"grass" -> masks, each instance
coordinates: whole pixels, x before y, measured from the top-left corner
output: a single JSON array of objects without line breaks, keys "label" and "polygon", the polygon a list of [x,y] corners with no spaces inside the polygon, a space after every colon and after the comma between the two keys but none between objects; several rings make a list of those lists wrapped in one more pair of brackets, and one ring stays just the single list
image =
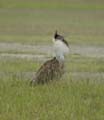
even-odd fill
[{"label": "grass", "polygon": [[[79,55],[70,55],[68,59],[70,60],[65,63],[66,67],[67,70],[71,72],[104,72],[104,59],[98,58],[82,57]],[[17,58],[19,59],[15,58],[12,58],[12,61],[11,58],[9,59],[6,57],[4,57],[4,58],[0,60],[0,69],[1,67],[0,71],[3,72],[29,72],[29,71],[32,72],[36,71],[43,62],[40,62],[34,59],[27,59],[23,58],[25,59]],[[46,58],[49,59],[51,58]]]},{"label": "grass", "polygon": [[36,120],[54,120],[52,119],[61,120],[67,119],[74,120],[76,119],[79,120],[85,119],[92,120],[98,119],[103,120],[104,118],[104,95],[103,97],[104,89],[104,84],[88,83],[87,84],[87,80],[81,80],[77,82],[71,81],[70,80],[71,78],[64,81],[53,82],[53,83],[46,85],[41,85],[34,87],[29,86],[28,82],[19,80],[16,79],[18,78],[12,78],[14,79],[9,79],[1,80],[0,89],[0,107],[1,105],[0,114],[0,119],[7,120],[15,119],[16,120],[20,120],[18,119],[25,120],[29,120],[27,119]]},{"label": "grass", "polygon": [[[25,4],[29,2],[27,0],[24,5],[26,7],[23,9],[20,1],[16,1],[14,2],[9,0],[5,2],[1,1],[5,3],[3,7],[0,10],[0,42],[17,42],[30,44],[45,43],[50,43],[51,40],[55,30],[58,29],[59,33],[63,34],[68,41],[72,44],[82,44],[100,45],[104,45],[103,36],[104,38],[104,32],[103,34],[104,28],[104,24],[103,20],[104,16],[103,10],[102,10],[98,7],[96,10],[96,6],[100,6],[99,5],[103,6],[103,1],[96,2],[92,0],[87,2],[80,0],[75,2],[71,1],[67,3],[62,0],[62,3],[58,4],[58,1],[53,1],[50,5],[46,0],[47,6],[45,6],[44,5],[45,3],[38,1],[34,4],[34,8],[31,8]],[[85,9],[86,5],[91,6],[95,5],[95,8],[91,7],[92,9],[89,8]],[[71,6],[71,3],[73,4],[72,6],[76,7],[72,9],[66,7],[67,5]],[[59,6],[56,10],[53,5],[53,4],[57,3],[55,4]],[[12,9],[8,9],[8,7],[14,3],[14,7],[9,7]],[[40,8],[39,5],[42,5],[45,7]],[[20,6],[21,4],[21,10],[20,8],[17,3],[19,3]],[[83,7],[80,7],[81,2],[82,4]],[[65,7],[61,8],[62,4]],[[33,2],[34,1],[30,1],[29,3]],[[16,4],[17,6],[16,8],[15,6]],[[79,6],[78,10],[77,6]]]},{"label": "grass", "polygon": [[[53,81],[50,83],[43,85],[38,85],[33,87],[29,85],[30,80],[32,79],[33,75],[34,74],[30,75],[31,72],[35,72],[39,67],[41,63],[38,62],[34,60],[18,59],[12,59],[12,60],[7,58],[3,59],[0,60],[0,72],[4,74],[2,75],[1,73],[0,82],[1,82],[0,87],[0,119],[5,120],[9,120],[13,119],[18,120],[29,120],[27,119],[36,120],[54,120],[52,119],[61,120],[67,119],[74,120],[83,120],[81,119],[90,120],[99,120],[97,119],[103,120],[104,118],[104,95],[103,97],[104,89],[104,83],[103,79],[104,77],[101,76],[97,77],[92,76],[87,76],[81,77],[81,75],[77,76],[72,75],[72,73],[82,72],[82,74],[85,72],[93,73],[99,73],[104,72],[104,63],[103,59],[94,58],[82,57],[79,55],[71,55],[70,58],[70,62],[66,63],[67,67],[67,71],[69,71],[69,74],[64,76],[61,80]],[[22,74],[25,73],[25,76]]]},{"label": "grass", "polygon": [[32,8],[47,9],[81,9],[90,10],[88,9],[94,10],[99,9],[103,10],[104,8],[103,3],[104,5],[104,2],[101,0],[99,2],[97,1],[95,2],[94,0],[88,1],[87,2],[82,0],[74,0],[76,1],[70,0],[71,1],[63,0],[54,0],[49,2],[48,0],[41,1],[39,0],[34,0],[36,1],[30,0],[31,1],[25,0],[20,0],[22,1],[18,0],[20,1],[12,0],[1,0],[0,5],[1,8]]},{"label": "grass", "polygon": [[[53,35],[48,36],[50,35],[45,36],[45,35],[38,36],[40,35],[0,35],[0,42],[4,42],[9,43],[7,42],[12,43],[13,43],[17,42],[15,43],[28,44],[32,45],[35,44],[33,45],[40,44],[51,44],[52,42],[52,37],[49,37]],[[67,42],[68,40],[70,44],[83,45],[87,45],[100,46],[104,46],[103,35],[88,35],[90,36],[86,35],[69,35],[71,36],[66,36]]]},{"label": "grass", "polygon": [[70,59],[69,57],[69,60],[68,65],[66,63],[66,67],[67,65],[69,70],[69,71],[74,72],[79,72],[77,71],[82,72],[104,72],[104,66],[103,68],[104,64],[104,59],[102,58],[103,59],[99,58],[94,58],[86,57],[82,57],[79,55],[72,55]]},{"label": "grass", "polygon": [[[68,56],[68,60],[66,63],[66,73],[61,80],[55,80],[47,84],[43,85],[39,85],[32,87],[29,83],[33,76],[35,71],[39,68],[43,61],[38,61],[34,59],[29,59],[6,57],[0,57],[0,120],[104,120],[104,62],[104,57],[87,57],[76,54],[72,54]],[[71,45],[88,46],[94,46],[103,48],[104,44],[104,8],[104,0],[99,0],[95,2],[95,0],[59,0],[51,0],[53,1],[45,0],[44,1],[38,0],[4,0],[0,0],[0,43],[18,43],[23,45],[52,44],[51,40],[55,30],[58,29],[59,33],[63,34],[68,41]],[[11,49],[7,48],[0,49],[0,54],[5,53],[24,54],[44,54],[28,48],[22,49],[21,45],[20,49],[14,48],[13,50],[11,45]]]},{"label": "grass", "polygon": [[24,59],[23,60],[21,59],[15,59],[13,60],[9,59],[11,60],[6,59],[8,60],[4,59],[6,60],[1,60],[0,64],[0,68],[3,68],[1,69],[0,70],[0,71],[5,72],[20,72],[24,71],[25,72],[32,71],[32,72],[36,70],[38,67],[39,69],[40,63],[33,60],[30,60],[26,59],[28,60]]},{"label": "grass", "polygon": [[[95,79],[95,77],[84,77],[84,79],[81,77],[79,75],[76,81],[75,77],[70,74],[74,72],[78,72],[82,71],[82,73],[87,71],[88,72],[93,72],[95,73],[100,72],[98,73],[104,72],[104,64],[103,59],[89,58],[82,57],[78,55],[73,55],[71,56],[70,57],[70,62],[65,64],[67,64],[67,70],[70,71],[67,77],[65,75],[62,80],[53,81],[53,82],[43,85],[38,85],[33,87],[29,85],[29,81],[33,78],[31,76],[27,78],[22,76],[23,71],[24,72],[32,72],[36,71],[39,67],[40,63],[33,61],[35,60],[18,59],[6,60],[1,60],[0,65],[0,71],[5,73],[6,76],[5,76],[1,78],[0,76],[0,83],[1,81],[0,88],[0,119],[5,120],[9,120],[13,119],[18,120],[29,120],[27,119],[36,120],[54,120],[52,119],[61,120],[67,119],[74,120],[83,120],[81,119],[90,120],[96,120],[98,119],[103,120],[104,118],[104,95],[103,97],[104,89],[104,81],[103,81],[101,76]],[[21,76],[17,77],[16,73],[17,73],[19,72]]]}]

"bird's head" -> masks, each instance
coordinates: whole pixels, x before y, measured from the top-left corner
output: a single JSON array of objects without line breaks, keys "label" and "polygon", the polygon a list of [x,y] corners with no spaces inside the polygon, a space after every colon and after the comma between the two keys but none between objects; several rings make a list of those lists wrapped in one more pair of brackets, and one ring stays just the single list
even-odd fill
[{"label": "bird's head", "polygon": [[63,40],[64,38],[64,37],[58,34],[57,30],[56,30],[54,35],[54,39],[57,40]]}]

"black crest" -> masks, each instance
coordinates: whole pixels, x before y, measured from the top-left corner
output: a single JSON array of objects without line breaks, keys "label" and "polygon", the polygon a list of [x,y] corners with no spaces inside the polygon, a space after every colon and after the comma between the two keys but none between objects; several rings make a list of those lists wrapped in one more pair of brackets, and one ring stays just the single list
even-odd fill
[{"label": "black crest", "polygon": [[58,34],[57,29],[54,35],[54,39],[56,40],[60,40],[67,46],[69,46],[67,41],[64,39],[64,37]]}]

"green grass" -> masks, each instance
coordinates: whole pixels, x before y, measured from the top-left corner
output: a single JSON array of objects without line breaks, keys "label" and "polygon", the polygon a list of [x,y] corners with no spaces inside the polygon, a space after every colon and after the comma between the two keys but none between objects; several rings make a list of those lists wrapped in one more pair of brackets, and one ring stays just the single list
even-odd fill
[{"label": "green grass", "polygon": [[[13,119],[18,120],[29,120],[27,119],[36,120],[54,120],[52,119],[61,120],[67,120],[65,119],[74,120],[84,120],[82,119],[89,120],[103,120],[104,118],[104,94],[103,96],[104,90],[104,84],[103,77],[101,76],[97,77],[85,76],[84,77],[71,75],[73,74],[72,73],[82,72],[82,74],[85,72],[89,72],[89,76],[92,73],[99,73],[104,72],[104,59],[99,58],[94,58],[82,57],[79,55],[71,55],[70,57],[70,61],[66,63],[67,67],[68,75],[63,77],[62,80],[53,81],[47,84],[43,85],[39,85],[32,87],[29,83],[33,76],[29,76],[29,72],[35,72],[39,67],[42,63],[38,63],[40,62],[34,60],[18,59],[1,59],[0,61],[0,74],[2,75],[0,78],[0,83],[1,81],[0,88],[0,119],[5,120],[9,120]],[[27,75],[23,76],[23,74],[24,73]],[[4,73],[3,76],[1,73]]]},{"label": "green grass", "polygon": [[42,36],[36,35],[38,36],[34,35],[0,35],[0,42],[4,42],[9,43],[7,42],[11,43],[15,43],[16,41],[16,43],[27,44],[36,44],[34,45],[39,44],[47,44],[52,43],[52,38],[49,36]]},{"label": "green grass", "polygon": [[68,71],[75,72],[104,72],[104,66],[103,68],[104,64],[104,59],[102,58],[94,58],[86,57],[82,57],[79,55],[73,55],[69,57],[69,62],[67,62],[66,66],[68,66]]},{"label": "green grass", "polygon": [[51,1],[45,0],[44,1],[38,0],[32,1],[34,0],[27,1],[29,0],[17,0],[19,1],[15,0],[1,0],[0,3],[0,8],[33,8],[37,9],[35,8],[44,9],[82,9],[89,10],[89,9],[93,10],[100,9],[100,10],[104,9],[104,5],[103,7],[104,2],[101,0],[98,2],[96,0],[96,2],[93,0],[89,1],[77,0],[73,1],[73,0],[68,1],[66,0],[55,0]]},{"label": "green grass", "polygon": [[76,82],[69,79],[65,79],[64,81],[59,81],[51,83],[47,85],[40,85],[33,87],[29,86],[28,82],[22,80],[22,81],[16,78],[11,79],[7,78],[9,79],[1,79],[0,90],[0,119],[5,120],[9,120],[13,119],[18,120],[29,120],[27,119],[36,120],[54,120],[52,119],[60,120],[64,120],[68,119],[73,120],[80,120],[84,119],[93,120],[99,120],[97,119],[103,120],[104,118],[104,94],[103,96],[104,90],[104,84],[91,83],[87,83],[87,80],[80,80]]},{"label": "green grass", "polygon": [[[12,43],[16,43],[14,42],[24,44],[29,44],[33,45],[34,43],[34,45],[39,44],[51,44],[52,42],[52,37],[51,37],[53,34],[49,36],[50,35],[45,35],[47,36],[43,35],[39,36],[40,35],[12,35],[8,34],[10,35],[0,35],[0,42],[4,42],[9,43],[7,42]],[[86,35],[82,35],[78,34],[80,35],[72,35],[66,36],[67,41],[71,44],[82,45],[87,45],[100,46],[104,46],[104,44],[103,35],[88,35],[90,36]]]},{"label": "green grass", "polygon": [[[72,1],[68,1],[68,3],[62,0],[62,2],[58,3],[58,1],[52,1],[52,4],[49,4],[49,2],[44,2],[36,1],[36,4],[32,4],[35,6],[38,6],[31,9],[31,7],[27,6],[28,1],[24,2],[25,1],[21,1],[24,3],[24,9],[22,9],[22,5],[20,1],[11,1],[4,0],[0,2],[2,3],[6,3],[4,5],[0,10],[0,42],[18,42],[31,44],[42,43],[50,43],[51,40],[56,29],[60,32],[59,33],[63,34],[68,41],[72,44],[85,44],[98,45],[104,45],[104,39],[103,41],[104,33],[104,24],[103,20],[104,16],[104,12],[99,7],[99,3],[102,7],[104,5],[103,1],[96,2],[93,0],[87,2],[85,1],[80,0],[75,2],[75,3]],[[8,7],[13,4],[14,4],[14,8],[10,7],[12,9],[8,9]],[[68,8],[67,6],[71,6],[71,3],[73,8],[73,9]],[[56,7],[57,9],[54,8],[53,4],[55,4],[56,2]],[[86,8],[86,5],[88,5],[88,9],[83,9]],[[18,4],[21,5],[21,10],[18,5]],[[44,7],[40,8],[39,6],[43,5]],[[29,1],[30,4],[34,1]],[[47,4],[47,6],[44,6],[44,4]],[[80,7],[80,4],[82,4],[82,7]],[[16,4],[19,7],[15,7]],[[61,6],[65,6],[62,9]],[[93,10],[93,6],[95,6],[94,8]],[[78,10],[77,8],[78,5]]]},{"label": "green grass", "polygon": [[[72,55],[68,58],[69,60],[65,63],[66,69],[70,72],[104,72],[104,59],[102,58],[94,58],[86,57],[82,57],[79,55]],[[12,61],[11,58],[7,59],[9,58],[5,57],[4,58],[0,60],[0,71],[3,72],[23,72],[21,71],[26,72],[33,72],[37,70],[42,63],[43,65],[43,62],[40,62],[34,59],[33,60],[31,59],[27,59],[23,58],[25,59],[17,58],[19,59],[15,58],[12,58]],[[51,58],[46,58],[49,59]]]},{"label": "green grass", "polygon": [[31,71],[34,72],[38,67],[39,69],[40,63],[33,60],[30,60],[26,59],[28,60],[24,59],[26,60],[22,59],[24,60],[20,59],[16,59],[10,60],[12,59],[8,60],[8,59],[3,60],[5,59],[1,60],[0,61],[0,69],[1,67],[0,71],[3,72],[23,72],[21,71],[27,72]]}]

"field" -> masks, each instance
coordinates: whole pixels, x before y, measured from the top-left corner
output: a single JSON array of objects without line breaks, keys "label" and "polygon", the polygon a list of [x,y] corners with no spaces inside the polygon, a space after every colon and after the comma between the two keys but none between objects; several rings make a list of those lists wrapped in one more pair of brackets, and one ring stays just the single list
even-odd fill
[{"label": "field", "polygon": [[[0,120],[104,120],[104,1],[102,0],[51,0],[53,1],[45,0],[44,1],[38,0],[1,0],[0,3]],[[67,56],[65,64],[65,73],[61,80],[55,80],[44,85],[30,86],[30,82],[38,68],[48,59],[52,58],[53,54],[52,50],[52,38],[56,29],[60,34],[64,35],[70,46],[70,54]]]}]

